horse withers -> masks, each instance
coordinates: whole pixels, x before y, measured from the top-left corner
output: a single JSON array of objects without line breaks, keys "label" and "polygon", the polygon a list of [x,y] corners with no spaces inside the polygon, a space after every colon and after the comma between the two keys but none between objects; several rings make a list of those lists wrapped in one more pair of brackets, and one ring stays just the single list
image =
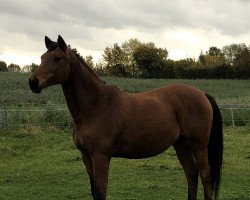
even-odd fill
[{"label": "horse withers", "polygon": [[45,43],[47,50],[41,57],[41,64],[29,79],[30,88],[35,93],[39,93],[45,88],[55,84],[61,84],[66,100],[69,109],[73,118],[73,139],[76,146],[80,151],[90,180],[92,195],[94,200],[105,200],[108,181],[109,164],[112,157],[119,157],[135,159],[152,157],[161,153],[173,145],[186,176],[188,185],[188,200],[197,200],[198,175],[200,175],[204,191],[204,200],[210,200],[218,198],[223,152],[222,122],[220,110],[213,97],[192,86],[181,84],[174,84],[152,90],[147,92],[131,94],[120,90],[115,87],[105,84],[89,66],[83,61],[79,55],[67,46],[62,37],[59,35],[56,43],[45,37]]}]

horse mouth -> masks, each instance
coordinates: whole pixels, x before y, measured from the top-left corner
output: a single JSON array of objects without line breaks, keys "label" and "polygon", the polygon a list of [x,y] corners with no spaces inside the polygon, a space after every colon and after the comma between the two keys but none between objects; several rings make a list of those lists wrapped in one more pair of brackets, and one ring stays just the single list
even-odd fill
[{"label": "horse mouth", "polygon": [[30,88],[32,92],[37,94],[41,93],[42,89],[38,88]]},{"label": "horse mouth", "polygon": [[42,89],[43,88],[39,87],[39,80],[37,78],[31,79],[30,77],[29,82],[29,84],[30,88],[33,93],[37,93],[37,94],[41,93]]}]

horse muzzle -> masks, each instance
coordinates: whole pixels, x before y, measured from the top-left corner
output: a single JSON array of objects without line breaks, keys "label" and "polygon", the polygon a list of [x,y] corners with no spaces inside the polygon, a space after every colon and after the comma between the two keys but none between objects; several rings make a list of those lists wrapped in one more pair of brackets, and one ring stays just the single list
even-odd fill
[{"label": "horse muzzle", "polygon": [[39,79],[33,76],[29,78],[29,84],[30,88],[33,93],[37,93],[37,94],[41,92],[42,89],[39,85]]}]

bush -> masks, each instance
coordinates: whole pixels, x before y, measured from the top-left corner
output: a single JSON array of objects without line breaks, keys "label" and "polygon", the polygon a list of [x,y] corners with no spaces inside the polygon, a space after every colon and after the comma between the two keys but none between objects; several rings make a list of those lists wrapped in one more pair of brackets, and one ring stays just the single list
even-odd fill
[{"label": "bush", "polygon": [[179,73],[178,78],[197,79],[203,79],[201,78],[210,79],[228,79],[233,78],[235,77],[234,72],[231,66],[226,64],[222,64],[220,65],[215,66],[199,65],[193,65],[185,68],[179,69],[178,70]]},{"label": "bush", "polygon": [[0,71],[8,71],[7,65],[4,61],[0,61]]}]

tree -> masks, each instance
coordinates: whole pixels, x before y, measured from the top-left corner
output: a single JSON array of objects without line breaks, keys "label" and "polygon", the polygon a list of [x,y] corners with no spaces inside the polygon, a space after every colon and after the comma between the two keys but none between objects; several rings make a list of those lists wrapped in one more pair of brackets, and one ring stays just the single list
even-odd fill
[{"label": "tree", "polygon": [[103,54],[103,59],[96,68],[99,74],[110,76],[152,78],[217,78],[249,78],[250,54],[250,46],[248,50],[245,44],[233,44],[225,46],[221,49],[215,46],[211,46],[205,54],[201,51],[198,61],[192,58],[189,58],[176,61],[167,59],[168,55],[166,48],[157,48],[154,43],[143,43],[136,39],[130,39],[119,46],[117,43],[110,47],[106,47]]},{"label": "tree", "polygon": [[38,67],[38,65],[34,63],[30,64],[32,65],[25,65],[22,69],[23,72],[32,72],[33,73]]},{"label": "tree", "polygon": [[222,53],[223,53],[228,64],[233,65],[235,59],[237,59],[241,54],[247,50],[247,46],[243,43],[239,44],[233,44],[227,45],[222,48]]},{"label": "tree", "polygon": [[160,78],[161,75],[163,71],[164,66],[163,62],[167,60],[168,52],[166,49],[159,48],[155,47],[154,43],[146,43],[148,44],[143,44],[137,48],[133,55],[133,57],[140,71],[142,79],[143,78]]},{"label": "tree", "polygon": [[161,66],[162,65],[160,73],[158,77],[159,78],[176,78],[175,73],[175,61],[170,59],[166,59],[168,60],[164,60],[160,61],[162,62]]},{"label": "tree", "polygon": [[[145,44],[141,42],[137,39],[128,39],[130,40],[126,41],[120,46],[116,43],[111,47],[106,47],[104,51],[103,58],[104,64],[105,62],[104,68],[106,68],[107,74],[110,75],[124,77],[138,77],[142,76],[143,72],[142,73],[142,68],[139,68],[138,63],[135,59],[134,55],[136,51],[140,48],[144,48],[145,46],[154,50],[155,55],[160,58],[162,59],[160,65],[159,63],[156,65],[163,67],[163,66],[167,66],[166,64],[167,62],[164,63],[163,60],[167,60],[168,53],[166,49],[158,48],[156,48],[154,43],[149,43]],[[144,74],[146,78],[146,73],[144,70]],[[168,65],[169,67],[173,65]],[[170,63],[169,61],[168,64]]]},{"label": "tree", "polygon": [[206,54],[212,56],[223,57],[223,53],[222,53],[221,49],[218,48],[214,46],[213,46],[209,48],[208,52],[206,52]]},{"label": "tree", "polygon": [[90,55],[89,56],[85,56],[85,59],[84,59],[87,65],[93,69],[94,67],[93,57]]},{"label": "tree", "polygon": [[8,71],[7,65],[4,61],[0,61],[0,71]]},{"label": "tree", "polygon": [[204,55],[203,58],[203,66],[208,66],[206,67],[210,66],[209,67],[220,65],[224,63],[225,63],[225,59],[222,57],[214,55],[212,55],[206,54],[208,55]]},{"label": "tree", "polygon": [[241,78],[245,79],[250,78],[250,50],[248,49],[245,50],[245,51],[234,60],[234,64],[233,67],[236,77],[237,78]]},{"label": "tree", "polygon": [[199,57],[199,62],[203,65],[205,65],[205,56],[202,50],[201,51]]},{"label": "tree", "polygon": [[20,72],[21,70],[20,66],[16,64],[11,63],[8,67],[8,71],[13,72]]},{"label": "tree", "polygon": [[175,77],[178,78],[186,78],[186,68],[193,66],[197,66],[199,64],[194,60],[196,59],[190,58],[185,58],[187,59],[183,59],[175,61],[174,66]]},{"label": "tree", "polygon": [[210,66],[210,67],[213,66],[223,65],[225,62],[225,60],[224,55],[220,49],[214,46],[210,47],[208,51],[207,50],[206,55],[203,55],[203,65]]},{"label": "tree", "polygon": [[32,74],[38,67],[40,66],[34,63],[33,62],[30,66]]},{"label": "tree", "polygon": [[25,65],[25,67],[24,65],[21,71],[24,72],[30,72],[30,66],[29,65]]},{"label": "tree", "polygon": [[113,61],[112,54],[112,47],[106,47],[104,50],[104,54],[102,55],[104,64],[106,68],[108,68],[113,64],[112,61]]},{"label": "tree", "polygon": [[124,61],[124,54],[120,46],[116,43],[116,45],[115,43],[112,49],[112,56],[113,54],[112,59],[113,65],[111,69],[113,75],[115,76],[122,77],[126,77],[126,73]]},{"label": "tree", "polygon": [[127,73],[129,77],[138,77],[139,72],[138,67],[133,57],[133,55],[135,51],[138,47],[142,45],[142,42],[135,38],[136,39],[130,39],[122,44],[122,49],[124,56],[124,63]]},{"label": "tree", "polygon": [[96,63],[96,65],[94,69],[96,73],[100,76],[108,76],[107,69],[106,71],[105,63],[103,63],[103,60],[100,60],[100,61]]},{"label": "tree", "polygon": [[104,51],[103,57],[106,67],[108,74],[112,76],[125,77],[127,76],[127,72],[125,68],[124,59],[124,54],[121,47],[116,43],[112,46],[114,47],[106,47]]}]

